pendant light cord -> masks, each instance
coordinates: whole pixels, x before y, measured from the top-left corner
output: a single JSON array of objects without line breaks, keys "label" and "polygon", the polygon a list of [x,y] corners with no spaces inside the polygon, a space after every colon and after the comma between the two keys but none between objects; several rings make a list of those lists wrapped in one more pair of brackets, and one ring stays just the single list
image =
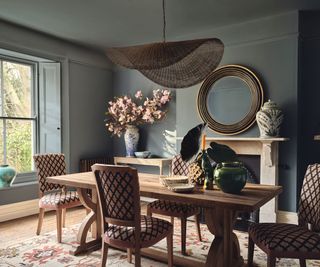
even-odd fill
[{"label": "pendant light cord", "polygon": [[166,40],[166,23],[165,8],[165,0],[162,0],[163,17],[163,41],[165,44]]}]

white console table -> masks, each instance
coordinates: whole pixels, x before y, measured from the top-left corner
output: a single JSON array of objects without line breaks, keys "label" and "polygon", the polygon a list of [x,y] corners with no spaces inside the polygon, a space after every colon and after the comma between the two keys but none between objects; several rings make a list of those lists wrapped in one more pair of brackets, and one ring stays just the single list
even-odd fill
[{"label": "white console table", "polygon": [[132,164],[150,166],[155,166],[159,167],[160,173],[160,175],[163,175],[163,169],[165,166],[169,166],[169,168],[170,168],[172,160],[171,158],[145,158],[125,157],[114,157],[114,162],[116,165],[119,164]]}]

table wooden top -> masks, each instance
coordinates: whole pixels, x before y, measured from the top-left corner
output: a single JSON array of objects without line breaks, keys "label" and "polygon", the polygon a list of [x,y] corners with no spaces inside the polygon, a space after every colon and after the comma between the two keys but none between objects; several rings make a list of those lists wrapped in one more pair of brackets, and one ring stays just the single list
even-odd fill
[{"label": "table wooden top", "polygon": [[[223,193],[222,191],[217,189],[213,190],[196,190],[192,193],[175,193],[166,188],[159,183],[159,175],[142,173],[139,173],[140,191],[141,196],[174,201],[193,204],[206,208],[215,207],[218,205],[225,208],[243,211],[253,211],[259,208],[282,192],[282,186],[254,184],[247,183],[245,187],[239,195]],[[95,180],[92,172],[85,172],[83,173],[78,173],[52,177],[47,178],[48,182],[74,187],[95,189]]]}]

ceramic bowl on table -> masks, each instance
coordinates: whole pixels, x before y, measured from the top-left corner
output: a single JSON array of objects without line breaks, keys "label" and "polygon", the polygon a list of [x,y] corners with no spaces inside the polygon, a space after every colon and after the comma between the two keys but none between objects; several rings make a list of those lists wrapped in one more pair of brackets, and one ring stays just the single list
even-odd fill
[{"label": "ceramic bowl on table", "polygon": [[160,176],[160,182],[163,186],[168,187],[173,186],[171,185],[182,184],[188,184],[189,181],[187,176],[177,175],[173,175],[175,176]]},{"label": "ceramic bowl on table", "polygon": [[176,192],[192,192],[194,189],[194,185],[189,184],[189,180],[187,176],[177,175],[173,175],[175,176],[160,176],[160,183],[164,186],[168,188],[170,190]]},{"label": "ceramic bowl on table", "polygon": [[137,152],[134,152],[134,155],[138,158],[148,158],[151,154],[151,152],[149,151],[141,151]]}]

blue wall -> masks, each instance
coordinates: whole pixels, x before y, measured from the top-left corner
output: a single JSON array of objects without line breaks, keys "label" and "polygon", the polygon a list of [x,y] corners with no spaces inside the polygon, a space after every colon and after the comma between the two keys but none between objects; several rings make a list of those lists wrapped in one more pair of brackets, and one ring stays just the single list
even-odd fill
[{"label": "blue wall", "polygon": [[[200,33],[195,33],[185,36],[178,37],[175,39],[188,39],[218,36],[225,43],[225,52],[220,65],[233,64],[238,64],[246,66],[254,71],[261,80],[266,95],[265,100],[270,99],[278,103],[284,112],[286,118],[282,127],[281,135],[291,140],[280,145],[280,158],[279,183],[283,186],[284,190],[279,199],[279,210],[296,211],[297,187],[297,157],[298,85],[298,12],[292,12],[284,14],[229,26]],[[161,150],[159,143],[162,137],[162,131],[169,126],[171,130],[174,125],[177,132],[177,137],[182,137],[193,126],[201,122],[197,109],[196,99],[201,83],[189,88],[176,90],[176,103],[171,103],[168,119],[164,122],[169,125],[162,124],[146,128],[148,139],[158,141],[147,142],[143,148],[153,151]],[[129,92],[137,88],[141,88],[147,91],[160,87],[146,79],[137,71],[118,69],[114,75],[114,94],[117,95],[121,92]],[[239,136],[255,137],[259,136],[258,126],[254,126]],[[124,148],[123,139],[115,141],[115,150],[124,156]],[[208,136],[220,136],[211,131]],[[176,147],[179,151],[179,143]]]},{"label": "blue wall", "polygon": [[[104,131],[104,112],[106,103],[112,96],[112,74],[110,62],[107,61],[105,55],[88,48],[77,45],[5,22],[0,21],[0,48],[16,51],[35,56],[51,59],[55,61],[61,62],[62,80],[61,98],[62,104],[62,151],[66,156],[68,172],[77,172],[79,169],[79,161],[81,157],[89,157],[93,155],[112,154],[112,149],[111,138]],[[8,188],[0,189],[0,205],[38,198],[38,185],[36,181],[32,183],[18,185]]]}]

